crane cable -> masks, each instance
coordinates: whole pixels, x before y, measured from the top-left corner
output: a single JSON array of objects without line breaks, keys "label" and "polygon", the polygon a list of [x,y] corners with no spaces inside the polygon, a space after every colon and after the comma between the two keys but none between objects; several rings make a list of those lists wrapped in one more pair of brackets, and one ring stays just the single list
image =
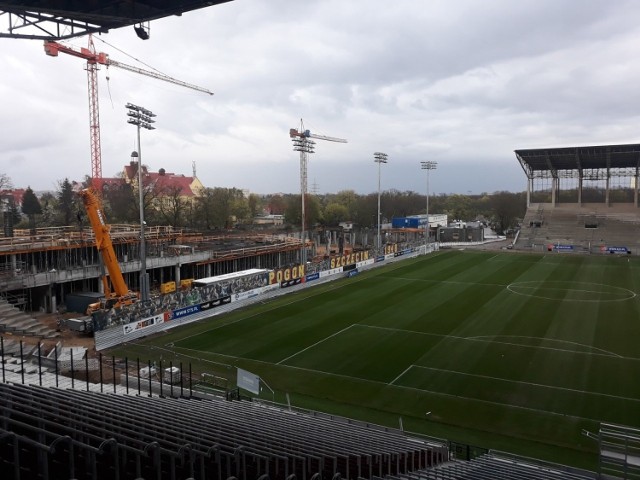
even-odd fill
[{"label": "crane cable", "polygon": [[110,47],[116,50],[135,61],[162,75],[169,77],[169,75],[168,75],[163,72],[137,58],[130,55],[121,49],[109,43],[101,38],[97,37],[94,37]]}]

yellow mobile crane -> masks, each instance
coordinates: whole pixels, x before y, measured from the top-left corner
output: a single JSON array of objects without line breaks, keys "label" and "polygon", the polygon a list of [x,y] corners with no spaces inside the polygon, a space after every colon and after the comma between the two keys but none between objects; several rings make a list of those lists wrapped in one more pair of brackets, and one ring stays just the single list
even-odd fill
[{"label": "yellow mobile crane", "polygon": [[[130,291],[120,269],[110,236],[110,226],[106,224],[104,215],[100,201],[91,189],[83,189],[80,194],[95,236],[96,245],[106,267],[109,279],[103,274],[102,278],[105,296],[101,301],[88,305],[87,316],[100,309],[116,308],[138,302],[138,295],[134,292]],[[110,279],[113,289],[109,284]]]}]

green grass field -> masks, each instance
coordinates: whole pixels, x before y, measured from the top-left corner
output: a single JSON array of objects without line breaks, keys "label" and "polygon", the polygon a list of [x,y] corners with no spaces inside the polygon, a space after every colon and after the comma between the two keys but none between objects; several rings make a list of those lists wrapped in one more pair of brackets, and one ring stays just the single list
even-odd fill
[{"label": "green grass field", "polygon": [[261,396],[283,402],[287,392],[293,404],[396,427],[401,416],[405,429],[466,443],[593,469],[597,463],[595,442],[582,435],[583,430],[596,432],[601,421],[640,427],[640,303],[635,293],[640,291],[640,259],[624,256],[530,255],[526,254],[450,250],[377,268],[351,278],[333,282],[190,325],[114,350],[115,355],[192,362],[195,369],[233,378],[237,366],[258,374],[275,393],[275,397],[266,387]]}]

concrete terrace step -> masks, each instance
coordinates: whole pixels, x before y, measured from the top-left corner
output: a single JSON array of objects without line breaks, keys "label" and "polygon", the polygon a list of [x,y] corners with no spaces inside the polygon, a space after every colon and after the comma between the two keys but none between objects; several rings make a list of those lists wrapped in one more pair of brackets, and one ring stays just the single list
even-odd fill
[{"label": "concrete terrace step", "polygon": [[5,300],[0,298],[0,332],[9,332],[32,336],[48,338],[53,338],[59,336],[59,333],[47,327],[34,318],[25,313]]}]

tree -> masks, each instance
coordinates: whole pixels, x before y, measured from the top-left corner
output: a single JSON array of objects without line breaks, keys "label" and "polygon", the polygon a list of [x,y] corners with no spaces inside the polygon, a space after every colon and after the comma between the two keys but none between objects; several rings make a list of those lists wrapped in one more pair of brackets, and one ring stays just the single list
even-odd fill
[{"label": "tree", "polygon": [[139,208],[138,210],[139,200],[137,194],[137,190],[134,190],[131,184],[125,183],[124,180],[121,184],[112,186],[103,190],[103,200],[104,206],[107,211],[107,216],[112,222],[133,223],[139,220]]},{"label": "tree", "polygon": [[[299,230],[301,227],[302,219],[301,212],[302,208],[300,195],[291,195],[287,197],[286,202],[285,218],[287,223],[293,226],[294,230]],[[320,203],[317,197],[312,195],[307,194],[305,197],[305,230],[308,230],[321,221],[322,219]]]},{"label": "tree", "polygon": [[155,203],[161,216],[161,220],[175,227],[179,227],[184,225],[184,218],[187,208],[187,201],[181,196],[182,190],[181,186],[171,185],[167,185],[162,188],[162,192],[156,196]]},{"label": "tree", "polygon": [[446,212],[452,220],[460,220],[465,221],[472,220],[474,216],[473,213],[473,209],[471,205],[471,199],[466,195],[454,194],[447,197],[445,214]]},{"label": "tree", "polygon": [[200,209],[200,219],[206,229],[213,229],[230,228],[233,217],[242,219],[247,217],[249,209],[241,190],[234,188],[230,189],[217,187],[215,188],[207,188],[203,190],[198,202]]},{"label": "tree", "polygon": [[357,202],[358,196],[354,190],[343,190],[338,192],[335,196],[335,202],[340,204],[344,206],[347,210],[347,216],[353,210]]},{"label": "tree", "polygon": [[29,223],[32,234],[35,234],[36,223],[35,220],[35,216],[42,213],[42,209],[39,201],[37,197],[29,185],[25,191],[22,201],[22,212],[29,217]]},{"label": "tree", "polygon": [[515,226],[518,218],[523,218],[526,211],[526,198],[523,193],[513,193],[505,191],[496,192],[490,196],[490,202],[493,212],[496,233],[500,234],[504,234],[507,229]]},{"label": "tree", "polygon": [[249,214],[252,219],[256,217],[261,211],[261,204],[260,197],[253,193],[249,195],[248,202]]},{"label": "tree", "polygon": [[57,210],[58,212],[57,203],[58,203],[56,198],[53,194],[49,192],[45,192],[40,196],[39,202],[41,206],[41,210],[40,219],[39,223],[41,227],[48,227],[61,225],[57,218]]},{"label": "tree", "polygon": [[252,218],[248,200],[244,195],[241,190],[233,188],[235,189],[231,189],[230,193],[232,197],[231,204],[231,214],[235,217],[237,222],[243,223]]},{"label": "tree", "polygon": [[59,182],[59,189],[56,195],[58,212],[59,212],[59,220],[61,224],[67,226],[71,225],[75,217],[75,213],[77,210],[77,205],[76,203],[72,185],[67,177],[63,181]]},{"label": "tree", "polygon": [[287,202],[284,196],[279,194],[268,196],[265,202],[266,208],[270,214],[275,215],[284,215],[287,208]]},{"label": "tree", "polygon": [[14,187],[13,186],[12,182],[9,176],[1,172],[0,177],[0,191],[6,190],[10,190]]},{"label": "tree", "polygon": [[349,212],[347,206],[343,204],[339,203],[330,203],[325,207],[323,216],[325,224],[328,226],[337,226],[341,221],[349,220]]}]

